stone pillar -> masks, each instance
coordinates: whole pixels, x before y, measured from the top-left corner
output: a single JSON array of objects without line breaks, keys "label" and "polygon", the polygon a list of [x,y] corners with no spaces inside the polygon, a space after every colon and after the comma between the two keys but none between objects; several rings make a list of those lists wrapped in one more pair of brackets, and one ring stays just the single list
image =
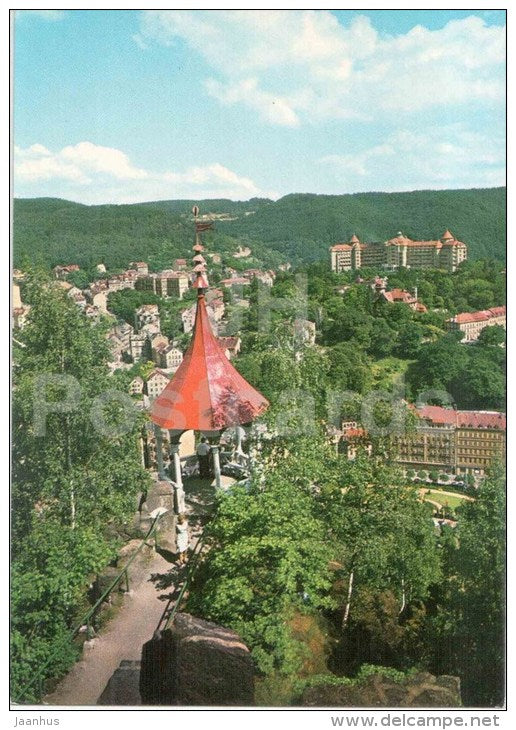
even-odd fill
[{"label": "stone pillar", "polygon": [[185,510],[185,495],[183,487],[181,467],[179,452],[179,444],[174,442],[171,446],[171,453],[174,465],[174,510],[176,514],[182,514]]},{"label": "stone pillar", "polygon": [[221,488],[221,477],[220,466],[219,449],[219,445],[212,446],[213,461],[215,477],[216,486],[217,490]]},{"label": "stone pillar", "polygon": [[156,442],[156,456],[158,476],[160,480],[164,480],[166,476],[164,469],[163,458],[163,439],[161,429],[156,423],[154,426],[154,430]]}]

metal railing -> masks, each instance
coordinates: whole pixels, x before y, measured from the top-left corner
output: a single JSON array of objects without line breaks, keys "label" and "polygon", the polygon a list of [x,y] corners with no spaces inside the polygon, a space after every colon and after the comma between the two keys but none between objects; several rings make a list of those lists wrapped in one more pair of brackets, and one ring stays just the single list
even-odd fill
[{"label": "metal railing", "polygon": [[154,535],[156,549],[158,546],[157,537],[155,533],[162,514],[157,515],[147,533],[141,543],[128,562],[122,569],[105,590],[92,607],[83,617],[76,627],[71,630],[65,638],[65,641],[59,642],[58,645],[47,660],[33,677],[23,688],[17,697],[12,702],[22,704],[27,694],[28,690],[33,688],[37,682],[38,688],[37,695],[40,701],[44,695],[43,682],[50,677],[44,677],[44,673],[64,643],[73,641],[84,625],[88,626],[88,633],[91,627],[91,621],[96,612],[103,602],[125,577],[126,590],[129,591],[129,581],[128,570],[130,566],[147,542]]},{"label": "metal railing", "polygon": [[[185,576],[178,595],[176,599],[171,598],[158,622],[157,631],[164,631],[169,628],[182,602],[184,595],[188,588],[195,572],[197,568],[204,541],[204,534],[202,534],[197,541],[190,558]],[[175,602],[171,609],[171,605],[174,600]]]}]

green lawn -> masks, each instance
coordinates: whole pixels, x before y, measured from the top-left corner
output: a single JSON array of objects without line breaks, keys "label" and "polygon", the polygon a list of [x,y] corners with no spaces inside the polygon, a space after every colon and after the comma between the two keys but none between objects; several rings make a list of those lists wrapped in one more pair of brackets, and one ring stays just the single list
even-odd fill
[{"label": "green lawn", "polygon": [[452,496],[447,494],[443,494],[441,490],[435,489],[429,489],[429,495],[425,489],[425,496],[443,505],[454,509],[460,505],[464,500],[464,496],[457,494]]},{"label": "green lawn", "polygon": [[389,356],[373,363],[371,368],[373,376],[373,387],[379,389],[387,389],[404,375],[412,361]]}]

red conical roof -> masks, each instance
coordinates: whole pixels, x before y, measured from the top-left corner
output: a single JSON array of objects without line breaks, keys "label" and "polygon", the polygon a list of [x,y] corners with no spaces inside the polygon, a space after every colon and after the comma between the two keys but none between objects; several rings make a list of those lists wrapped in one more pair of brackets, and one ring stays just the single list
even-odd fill
[{"label": "red conical roof", "polygon": [[203,289],[199,290],[193,338],[181,364],[170,382],[154,403],[151,412],[151,420],[162,428],[172,430],[190,430],[207,431],[220,430],[229,426],[249,423],[265,411],[269,404],[267,400],[242,377],[229,361],[217,343],[210,326]]},{"label": "red conical roof", "polygon": [[350,243],[359,243],[359,240],[355,233],[353,234],[350,240]]},{"label": "red conical roof", "polygon": [[453,233],[452,235],[448,229],[447,229],[441,238],[442,241],[450,239],[453,240],[454,238]]}]

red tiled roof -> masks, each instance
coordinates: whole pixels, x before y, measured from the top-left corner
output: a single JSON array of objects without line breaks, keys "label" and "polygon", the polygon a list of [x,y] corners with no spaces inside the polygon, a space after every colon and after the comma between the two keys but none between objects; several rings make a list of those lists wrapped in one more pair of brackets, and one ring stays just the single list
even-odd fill
[{"label": "red tiled roof", "polygon": [[506,313],[506,309],[505,305],[500,307],[494,307],[488,310],[484,310],[468,313],[459,313],[449,320],[459,324],[463,324],[483,321],[487,321],[494,317],[504,316]]},{"label": "red tiled roof", "polygon": [[465,428],[469,427],[474,428],[495,428],[501,430],[506,430],[506,418],[505,413],[484,411],[459,411],[439,406],[426,405],[415,410],[421,418],[431,421],[434,424],[452,425]]},{"label": "red tiled roof", "polygon": [[450,239],[455,240],[455,238],[451,232],[447,229],[443,235],[442,234],[441,240],[446,240]]},{"label": "red tiled roof", "polygon": [[413,303],[417,301],[414,296],[408,292],[398,288],[396,288],[390,291],[383,292],[383,295],[388,301],[398,303]]},{"label": "red tiled roof", "polygon": [[348,428],[343,432],[343,436],[348,439],[357,438],[364,438],[368,435],[364,428]]},{"label": "red tiled roof", "polygon": [[350,243],[359,243],[359,241],[358,237],[354,234],[353,234],[350,240]]},{"label": "red tiled roof", "polygon": [[351,244],[342,243],[341,244],[337,244],[331,247],[331,251],[336,251],[351,250],[352,248]]},{"label": "red tiled roof", "polygon": [[492,316],[496,317],[501,316],[505,316],[506,314],[506,308],[505,306],[501,306],[499,307],[494,307],[488,310],[491,314]]},{"label": "red tiled roof", "polygon": [[225,285],[244,284],[249,285],[250,283],[248,279],[243,277],[233,277],[235,278],[225,279],[220,281],[219,283]]},{"label": "red tiled roof", "polygon": [[160,376],[164,377],[169,380],[169,375],[163,371],[157,368],[150,372],[152,373],[148,376],[147,381],[159,375]]},{"label": "red tiled roof", "polygon": [[484,311],[478,311],[480,312],[462,313],[458,314],[452,319],[458,324],[462,324],[482,321],[486,321],[490,318]]},{"label": "red tiled roof", "polygon": [[217,337],[216,340],[220,346],[226,349],[231,349],[235,347],[239,344],[241,338],[230,336],[225,337]]}]

